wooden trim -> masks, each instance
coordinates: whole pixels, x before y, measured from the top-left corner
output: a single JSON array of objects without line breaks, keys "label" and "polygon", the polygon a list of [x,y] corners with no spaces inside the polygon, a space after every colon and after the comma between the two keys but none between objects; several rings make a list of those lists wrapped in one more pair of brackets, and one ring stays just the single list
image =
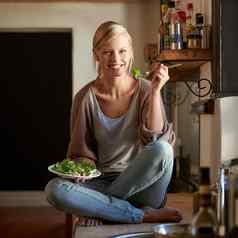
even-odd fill
[{"label": "wooden trim", "polygon": [[47,207],[51,205],[47,202],[45,192],[43,191],[0,191],[0,206],[3,207]]},{"label": "wooden trim", "polygon": [[182,50],[162,50],[159,56],[158,60],[161,61],[209,61],[212,59],[211,50],[209,49],[184,49]]}]

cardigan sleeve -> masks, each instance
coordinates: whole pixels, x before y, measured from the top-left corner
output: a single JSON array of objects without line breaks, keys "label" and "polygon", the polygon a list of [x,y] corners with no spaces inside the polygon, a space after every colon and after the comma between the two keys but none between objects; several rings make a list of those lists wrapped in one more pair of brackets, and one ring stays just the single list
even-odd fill
[{"label": "cardigan sleeve", "polygon": [[67,157],[72,159],[76,159],[80,157],[85,157],[94,161],[98,160],[96,155],[97,149],[96,142],[93,131],[92,113],[90,109],[88,97],[88,91],[84,87],[75,97],[73,103],[71,111],[70,132],[70,140],[67,153]]},{"label": "cardigan sleeve", "polygon": [[162,116],[161,120],[165,121],[164,122],[163,128],[160,133],[156,133],[155,131],[151,130],[146,127],[146,122],[148,113],[149,101],[148,84],[147,82],[147,87],[142,90],[140,97],[140,108],[139,112],[140,130],[140,138],[143,144],[147,144],[153,141],[158,139],[162,139],[166,141],[172,145],[173,147],[175,144],[175,134],[173,130],[173,126],[171,122],[170,124],[167,119],[164,107],[163,101],[161,96],[160,95],[160,100],[162,112]]}]

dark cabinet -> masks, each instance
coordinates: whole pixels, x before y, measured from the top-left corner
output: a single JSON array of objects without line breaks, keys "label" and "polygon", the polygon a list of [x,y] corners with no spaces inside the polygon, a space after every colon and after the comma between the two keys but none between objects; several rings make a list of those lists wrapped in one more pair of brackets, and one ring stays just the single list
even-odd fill
[{"label": "dark cabinet", "polygon": [[214,24],[213,33],[214,38],[213,41],[213,79],[215,83],[215,92],[217,96],[231,96],[238,95],[238,77],[237,73],[238,65],[237,61],[238,53],[238,0],[213,0],[213,20]]}]

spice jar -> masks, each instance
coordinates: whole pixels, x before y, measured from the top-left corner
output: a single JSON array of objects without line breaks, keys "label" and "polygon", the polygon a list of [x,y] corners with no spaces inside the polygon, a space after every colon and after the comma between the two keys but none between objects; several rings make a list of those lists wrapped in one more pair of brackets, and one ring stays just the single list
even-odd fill
[{"label": "spice jar", "polygon": [[193,49],[200,48],[201,48],[201,36],[197,34],[189,34],[187,37],[187,48]]}]

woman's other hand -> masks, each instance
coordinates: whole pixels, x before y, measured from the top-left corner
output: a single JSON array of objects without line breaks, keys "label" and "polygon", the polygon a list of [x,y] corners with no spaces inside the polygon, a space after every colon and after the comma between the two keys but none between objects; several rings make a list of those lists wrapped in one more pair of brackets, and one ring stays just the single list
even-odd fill
[{"label": "woman's other hand", "polygon": [[165,84],[166,84],[170,77],[169,76],[168,71],[168,67],[163,64],[157,63],[153,63],[155,64],[152,64],[151,72],[149,76],[149,78],[151,81],[151,89],[152,93],[156,93],[154,94],[160,93],[160,91]]},{"label": "woman's other hand", "polygon": [[86,157],[80,157],[76,159],[78,160],[77,161],[81,162],[85,162],[89,164],[91,164],[91,165],[96,167],[96,165],[94,161],[93,160]]},{"label": "woman's other hand", "polygon": [[[85,162],[92,165],[96,167],[96,165],[94,161],[86,157],[80,157],[75,160],[78,162]],[[76,178],[73,180],[77,183],[81,182],[85,182],[87,180],[84,178]]]}]

